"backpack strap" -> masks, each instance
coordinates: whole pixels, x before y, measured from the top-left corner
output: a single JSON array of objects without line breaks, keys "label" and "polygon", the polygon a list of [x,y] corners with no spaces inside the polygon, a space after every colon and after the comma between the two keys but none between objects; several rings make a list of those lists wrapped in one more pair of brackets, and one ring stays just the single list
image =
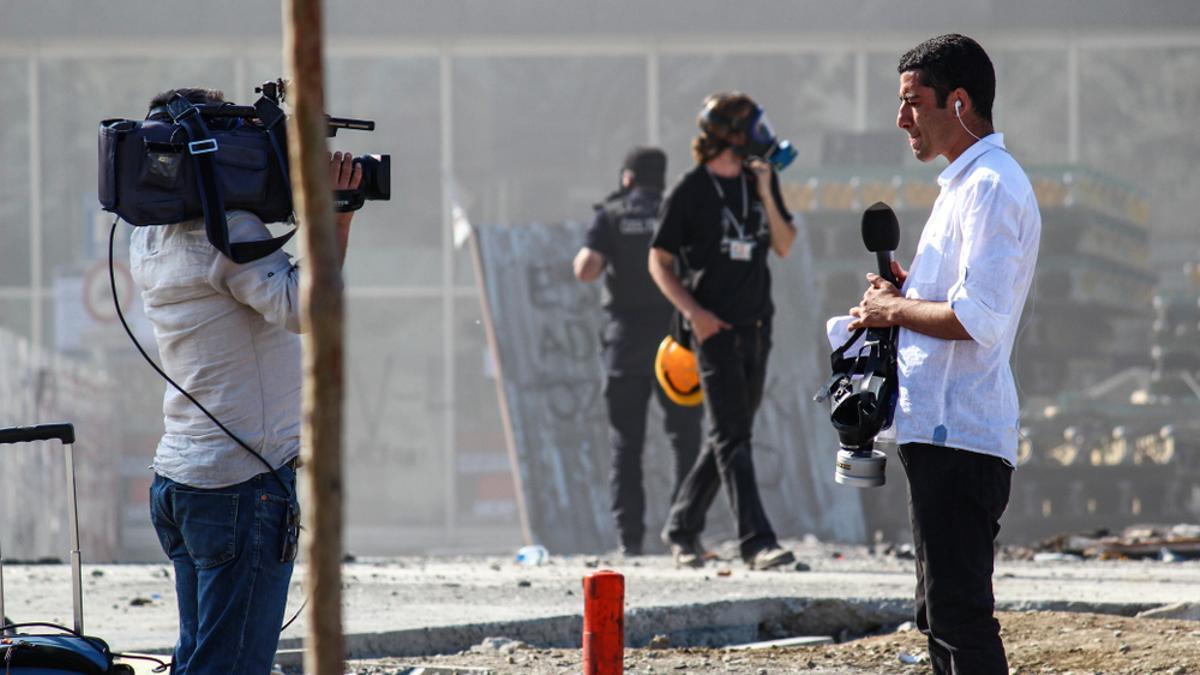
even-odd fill
[{"label": "backpack strap", "polygon": [[176,125],[183,129],[187,137],[186,150],[192,161],[204,216],[206,232],[209,242],[228,258],[240,264],[260,259],[280,249],[294,234],[294,230],[285,235],[266,240],[230,243],[222,190],[213,156],[219,149],[218,141],[211,136],[196,106],[181,95],[177,95],[167,103],[167,111]]}]

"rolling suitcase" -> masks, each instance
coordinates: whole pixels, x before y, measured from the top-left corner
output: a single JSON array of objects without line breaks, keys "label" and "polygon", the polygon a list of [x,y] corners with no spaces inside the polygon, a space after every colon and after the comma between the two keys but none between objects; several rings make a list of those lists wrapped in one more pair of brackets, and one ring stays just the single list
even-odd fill
[{"label": "rolling suitcase", "polygon": [[7,675],[51,675],[87,673],[98,675],[121,675],[135,672],[129,665],[114,665],[114,655],[103,640],[85,635],[83,623],[81,561],[73,454],[74,428],[69,422],[25,427],[0,428],[0,445],[35,441],[58,440],[63,444],[66,455],[67,493],[71,554],[74,626],[70,628],[47,623],[10,623],[4,613],[3,560],[0,548],[0,618],[0,673]]}]

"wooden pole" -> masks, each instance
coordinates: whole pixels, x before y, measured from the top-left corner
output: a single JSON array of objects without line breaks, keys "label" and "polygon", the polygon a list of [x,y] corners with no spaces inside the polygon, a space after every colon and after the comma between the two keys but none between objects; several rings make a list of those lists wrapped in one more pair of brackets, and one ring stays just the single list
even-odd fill
[{"label": "wooden pole", "polygon": [[307,535],[305,547],[307,566],[305,585],[310,600],[306,614],[308,628],[304,661],[305,672],[311,675],[343,675],[344,647],[341,620],[341,582],[343,495],[341,445],[343,390],[343,289],[340,255],[335,232],[324,110],[323,29],[321,0],[284,0],[284,51],[291,78],[286,94],[293,110],[288,122],[289,156],[294,205],[299,222],[301,265],[301,319],[304,332],[304,371],[302,451],[304,462],[304,523]]},{"label": "wooden pole", "polygon": [[508,453],[511,473],[514,484],[518,517],[524,544],[531,545],[535,543],[528,511],[528,500],[521,471],[521,467],[505,385],[505,381],[486,278],[479,232],[477,227],[472,227],[469,240],[474,272],[481,301],[481,309],[486,340],[496,371],[496,387],[504,436]]}]

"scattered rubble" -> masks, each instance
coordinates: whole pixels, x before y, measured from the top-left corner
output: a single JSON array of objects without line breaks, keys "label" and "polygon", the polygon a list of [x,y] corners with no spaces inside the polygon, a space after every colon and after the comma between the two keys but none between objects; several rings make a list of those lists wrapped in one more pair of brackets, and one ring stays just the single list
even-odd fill
[{"label": "scattered rubble", "polygon": [[1200,558],[1200,525],[1188,524],[1179,524],[1168,527],[1145,525],[1130,526],[1117,535],[1103,529],[1087,534],[1064,534],[1044,540],[1035,545],[1028,558],[1038,562],[1086,559],[1149,559],[1171,562]]},{"label": "scattered rubble", "polygon": [[[1003,612],[999,615],[1012,675],[1032,675],[1044,673],[1103,673],[1110,675],[1153,673],[1200,673],[1200,625],[1191,622],[1063,612]],[[810,673],[889,674],[924,673],[929,669],[926,637],[913,629],[836,644],[737,651],[696,647],[680,648],[626,649],[624,660],[626,674],[682,672],[724,672],[744,675]],[[346,672],[358,675],[398,675],[410,673],[419,662],[427,672],[554,674],[581,671],[580,649],[526,649],[509,655],[471,651],[460,654],[414,659],[387,659],[348,662]]]}]

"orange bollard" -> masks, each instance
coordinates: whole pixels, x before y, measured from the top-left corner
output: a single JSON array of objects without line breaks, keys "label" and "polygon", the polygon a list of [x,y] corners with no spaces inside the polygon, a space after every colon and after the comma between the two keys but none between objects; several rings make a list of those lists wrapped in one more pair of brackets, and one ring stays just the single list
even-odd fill
[{"label": "orange bollard", "polygon": [[583,675],[620,675],[623,671],[624,625],[624,578],[622,574],[609,570],[601,570],[588,575],[583,579],[584,597],[583,642]]}]

